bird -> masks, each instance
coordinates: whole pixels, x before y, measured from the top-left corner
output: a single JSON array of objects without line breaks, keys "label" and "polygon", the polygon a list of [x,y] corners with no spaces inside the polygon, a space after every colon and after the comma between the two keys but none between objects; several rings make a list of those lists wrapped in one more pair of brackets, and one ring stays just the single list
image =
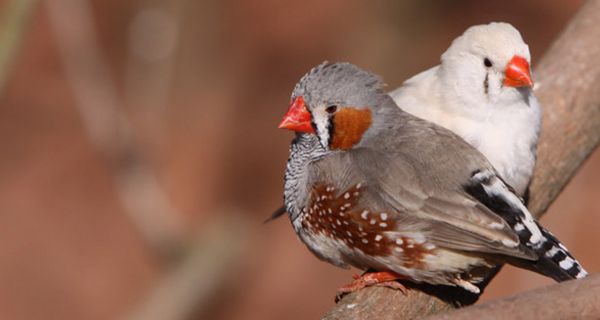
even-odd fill
[{"label": "bird", "polygon": [[441,57],[441,64],[420,73],[407,80],[398,88],[389,93],[399,107],[416,116],[442,126],[456,133],[486,156],[506,181],[513,186],[519,195],[524,197],[532,175],[536,159],[536,151],[542,116],[540,105],[533,92],[533,82],[530,69],[531,58],[528,46],[524,41],[519,31],[510,24],[502,22],[494,22],[489,24],[472,26],[454,41]]},{"label": "bird", "polygon": [[561,242],[536,221],[515,192],[480,152],[451,131],[402,111],[383,90],[383,82],[379,77],[352,64],[344,62],[325,62],[312,69],[299,80],[292,93],[289,107],[278,128],[295,131],[284,176],[284,203],[293,228],[300,239],[315,256],[338,267],[371,270],[340,289],[339,293],[353,292],[366,286],[381,285],[403,289],[395,280],[402,279],[414,282],[458,287],[473,293],[480,293],[478,285],[484,278],[483,270],[501,263],[509,263],[561,281],[586,277],[587,273]]}]

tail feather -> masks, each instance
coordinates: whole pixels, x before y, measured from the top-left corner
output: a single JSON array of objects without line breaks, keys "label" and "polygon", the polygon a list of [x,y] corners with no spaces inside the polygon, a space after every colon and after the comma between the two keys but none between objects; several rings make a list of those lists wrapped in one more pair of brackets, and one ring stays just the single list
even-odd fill
[{"label": "tail feather", "polygon": [[530,269],[560,282],[566,280],[584,278],[587,274],[580,264],[561,243],[557,238],[535,221],[531,214],[524,205],[522,200],[518,198],[510,186],[505,183],[494,171],[474,171],[471,183],[465,187],[465,191],[478,200],[505,220],[508,224],[517,234],[522,244],[537,254],[539,260],[533,261],[513,261],[512,263],[524,268]]},{"label": "tail feather", "polygon": [[538,226],[544,236],[544,240],[533,247],[534,251],[538,254],[539,260],[532,266],[536,271],[553,279],[559,282],[574,279],[578,279],[586,277],[587,273],[576,259],[572,256],[568,250],[555,236],[538,224]]}]

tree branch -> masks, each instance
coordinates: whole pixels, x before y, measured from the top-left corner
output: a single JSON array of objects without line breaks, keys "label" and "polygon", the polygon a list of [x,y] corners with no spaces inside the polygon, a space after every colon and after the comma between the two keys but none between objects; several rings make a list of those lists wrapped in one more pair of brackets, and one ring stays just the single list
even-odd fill
[{"label": "tree branch", "polygon": [[[542,105],[544,114],[542,130],[538,150],[538,160],[530,190],[530,210],[537,217],[541,216],[600,142],[600,64],[596,63],[600,58],[600,0],[590,0],[584,5],[544,56],[536,69],[537,83],[536,94]],[[457,291],[444,287],[424,286],[418,285],[405,296],[391,289],[374,287],[365,289],[346,296],[332,309],[325,315],[323,319],[412,319],[450,310],[459,305],[473,304],[478,298],[461,295]],[[594,277],[596,285],[600,282]],[[524,294],[524,299],[530,296]]]},{"label": "tree branch", "polygon": [[490,320],[501,319],[570,319],[597,318],[600,313],[600,275],[596,274],[585,279],[577,281],[569,281],[518,294],[513,296],[492,301],[479,305],[473,306],[443,314],[436,315],[426,319],[431,320],[445,320],[486,319]]}]

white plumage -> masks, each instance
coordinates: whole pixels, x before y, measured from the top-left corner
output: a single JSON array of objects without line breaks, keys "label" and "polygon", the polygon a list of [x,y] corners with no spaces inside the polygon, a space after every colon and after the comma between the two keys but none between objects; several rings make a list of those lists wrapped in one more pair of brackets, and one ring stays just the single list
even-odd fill
[{"label": "white plumage", "polygon": [[457,38],[442,56],[441,64],[423,72],[409,79],[399,88],[390,93],[396,104],[404,110],[426,120],[431,121],[455,132],[485,155],[507,182],[522,196],[528,186],[535,163],[535,153],[541,121],[541,110],[530,86],[509,86],[505,84],[507,66],[513,57],[522,57],[526,62],[529,70],[530,55],[528,47],[517,30],[508,23],[491,23],[470,27],[464,34]]}]

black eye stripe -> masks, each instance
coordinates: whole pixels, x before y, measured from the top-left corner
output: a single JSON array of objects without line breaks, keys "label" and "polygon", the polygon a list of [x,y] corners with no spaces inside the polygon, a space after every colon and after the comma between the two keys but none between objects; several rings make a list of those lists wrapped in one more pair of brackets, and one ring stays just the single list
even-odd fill
[{"label": "black eye stripe", "polygon": [[486,72],[486,76],[484,80],[484,91],[487,96],[489,89],[489,82],[488,75]]},{"label": "black eye stripe", "polygon": [[335,114],[331,113],[328,120],[328,130],[329,138],[328,145],[331,145],[335,132],[335,123],[334,118],[335,120]]},{"label": "black eye stripe", "polygon": [[317,126],[314,120],[314,117],[312,112],[310,108],[307,108],[308,113],[310,114],[311,124],[312,127],[315,132],[318,132]]}]

